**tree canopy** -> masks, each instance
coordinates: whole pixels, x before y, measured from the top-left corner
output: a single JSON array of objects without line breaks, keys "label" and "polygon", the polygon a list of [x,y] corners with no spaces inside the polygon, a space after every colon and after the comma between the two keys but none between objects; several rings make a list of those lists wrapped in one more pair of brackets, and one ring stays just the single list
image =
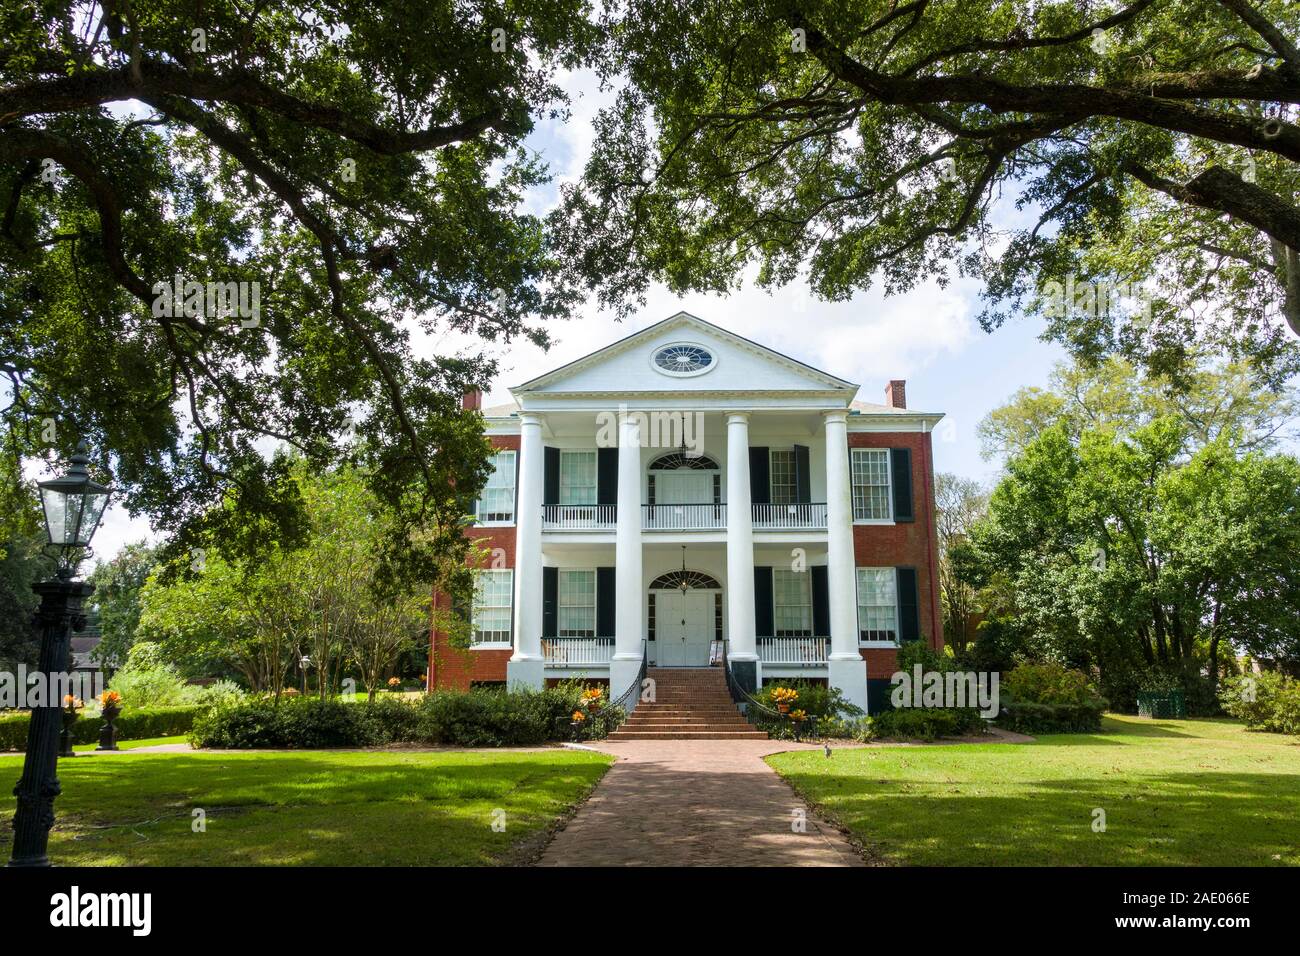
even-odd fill
[{"label": "tree canopy", "polygon": [[879,282],[889,294],[960,273],[983,279],[989,304],[981,319],[990,330],[1023,308],[1039,311],[1054,336],[1089,359],[1117,351],[1174,376],[1185,368],[1189,349],[1209,343],[1234,358],[1250,356],[1276,383],[1298,368],[1300,326],[1300,180],[1300,130],[1293,121],[1300,98],[1300,6],[1280,0],[1136,0],[1126,3],[995,0],[626,0],[606,8],[613,52],[608,71],[628,77],[615,105],[601,114],[587,175],[568,192],[566,243],[606,303],[626,308],[656,279],[676,290],[728,290],[752,275],[769,287],[806,278],[816,294],[837,301]]},{"label": "tree canopy", "polygon": [[[460,394],[491,377],[492,365],[478,354],[420,356],[412,333],[453,329],[490,339],[545,338],[545,322],[569,314],[576,296],[561,280],[539,218],[522,211],[523,193],[546,173],[521,144],[536,119],[566,108],[554,72],[591,54],[584,1],[411,3],[400,0],[275,0],[265,3],[102,0],[3,0],[0,16],[0,371],[8,379],[8,403],[0,414],[5,455],[66,454],[83,438],[129,507],[174,532],[177,553],[234,529],[220,524],[241,511],[262,515],[288,536],[303,519],[288,465],[269,451],[291,450],[321,467],[345,457],[361,463],[378,498],[406,519],[400,534],[432,515],[435,526],[447,526],[486,476],[486,447],[473,416],[461,411]],[[433,544],[444,553],[461,539],[457,533]]]}]

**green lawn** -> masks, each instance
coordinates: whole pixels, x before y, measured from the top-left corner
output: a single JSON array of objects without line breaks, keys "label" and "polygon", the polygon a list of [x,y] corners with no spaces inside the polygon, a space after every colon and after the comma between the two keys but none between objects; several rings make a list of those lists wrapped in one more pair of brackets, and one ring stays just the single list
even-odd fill
[{"label": "green lawn", "polygon": [[[1253,732],[1227,720],[1152,721],[1129,717],[1106,718],[1101,734],[1045,736],[1033,744],[982,744],[837,750],[829,760],[818,750],[769,756],[768,762],[809,800],[849,829],[882,862],[913,865],[1300,865],[1300,739]],[[1094,809],[1105,810],[1105,832],[1093,832]]]},{"label": "green lawn", "polygon": [[[512,861],[526,844],[595,785],[613,760],[597,753],[556,749],[543,752],[438,752],[366,751],[352,752],[123,754],[62,761],[59,770],[63,790],[50,846],[51,859],[62,865],[477,865]],[[0,760],[0,832],[8,833],[14,807],[11,791],[21,771],[21,759]],[[192,832],[192,810],[206,811],[206,832]],[[504,819],[504,831],[493,830],[495,819]]]}]

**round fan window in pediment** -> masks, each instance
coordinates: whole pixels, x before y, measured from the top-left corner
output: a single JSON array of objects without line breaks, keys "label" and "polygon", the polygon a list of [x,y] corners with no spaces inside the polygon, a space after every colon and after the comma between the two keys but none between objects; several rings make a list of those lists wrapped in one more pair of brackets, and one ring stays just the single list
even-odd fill
[{"label": "round fan window in pediment", "polygon": [[676,343],[661,348],[654,353],[653,360],[655,367],[666,374],[684,376],[701,374],[712,368],[716,360],[712,352],[701,345],[690,343]]}]

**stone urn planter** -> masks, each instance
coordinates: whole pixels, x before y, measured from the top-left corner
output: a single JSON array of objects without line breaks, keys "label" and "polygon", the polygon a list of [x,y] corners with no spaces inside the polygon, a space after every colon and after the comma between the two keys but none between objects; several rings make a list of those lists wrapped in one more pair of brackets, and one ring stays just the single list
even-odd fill
[{"label": "stone urn planter", "polygon": [[113,704],[105,704],[102,708],[101,715],[105,721],[100,732],[99,743],[95,750],[102,751],[115,751],[119,749],[116,744],[117,732],[114,722],[121,713],[121,705]]},{"label": "stone urn planter", "polygon": [[58,757],[75,757],[71,731],[72,727],[81,716],[75,705],[69,704],[61,710],[62,728],[60,734],[60,747]]}]

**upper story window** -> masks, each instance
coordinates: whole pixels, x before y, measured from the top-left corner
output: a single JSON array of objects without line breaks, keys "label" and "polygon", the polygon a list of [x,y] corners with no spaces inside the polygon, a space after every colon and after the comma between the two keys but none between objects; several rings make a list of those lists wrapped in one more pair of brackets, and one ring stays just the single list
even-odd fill
[{"label": "upper story window", "polygon": [[853,448],[851,452],[851,469],[853,516],[855,520],[888,520],[892,518],[891,501],[889,449],[867,449]]},{"label": "upper story window", "polygon": [[776,568],[773,572],[773,600],[775,636],[812,636],[813,625],[810,573]]},{"label": "upper story window", "polygon": [[477,570],[475,577],[475,591],[471,617],[471,643],[475,645],[511,644],[511,618],[513,583],[513,571],[509,569]]},{"label": "upper story window", "polygon": [[675,343],[658,349],[652,356],[652,364],[660,371],[670,375],[687,376],[701,374],[711,369],[717,360],[709,349],[694,343]]},{"label": "upper story window", "polygon": [[560,504],[569,505],[596,505],[598,481],[597,451],[563,450],[560,454],[559,483]]},{"label": "upper story window", "polygon": [[516,463],[516,451],[499,451],[493,457],[494,469],[482,492],[476,508],[477,519],[480,524],[511,523],[514,517]]},{"label": "upper story window", "polygon": [[796,459],[794,451],[774,450],[769,453],[770,459],[770,492],[771,502],[775,504],[797,503],[798,499],[798,484]]},{"label": "upper story window", "polygon": [[862,642],[898,642],[896,573],[894,568],[857,568],[857,597],[860,638]]}]

